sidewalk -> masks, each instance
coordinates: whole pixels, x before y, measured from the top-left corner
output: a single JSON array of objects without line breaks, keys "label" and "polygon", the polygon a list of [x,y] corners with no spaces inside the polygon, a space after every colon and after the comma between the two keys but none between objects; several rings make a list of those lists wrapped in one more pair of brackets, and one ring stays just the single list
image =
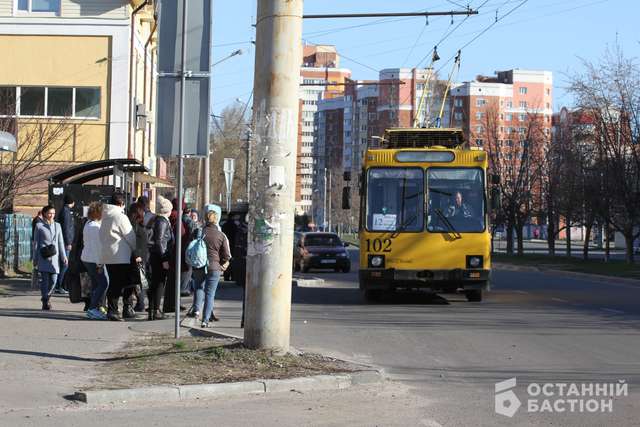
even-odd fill
[{"label": "sidewalk", "polygon": [[0,414],[10,410],[29,408],[60,406],[66,401],[62,398],[80,386],[90,385],[95,372],[95,366],[106,357],[105,353],[119,348],[134,333],[129,330],[130,323],[120,322],[96,322],[86,320],[81,304],[70,304],[67,296],[54,296],[51,300],[53,311],[42,311],[39,291],[31,291],[29,280],[4,280],[0,280],[0,315],[2,326],[0,333]]},{"label": "sidewalk", "polygon": [[[100,363],[109,357],[109,353],[118,349],[137,334],[174,332],[174,319],[172,315],[161,321],[148,322],[145,315],[139,314],[136,320],[123,322],[89,321],[82,310],[83,304],[71,304],[66,296],[52,296],[52,311],[42,311],[39,290],[30,290],[30,281],[26,279],[0,279],[0,321],[2,325],[0,338],[0,414],[23,409],[67,406],[74,405],[63,397],[91,384]],[[211,326],[217,331],[241,337],[240,314],[236,303],[217,302],[215,313],[222,319]],[[229,288],[234,300],[241,301],[241,289],[230,283],[223,283],[220,288]],[[183,298],[183,306],[191,305],[191,297]],[[182,327],[181,334],[188,334],[188,328]]]}]

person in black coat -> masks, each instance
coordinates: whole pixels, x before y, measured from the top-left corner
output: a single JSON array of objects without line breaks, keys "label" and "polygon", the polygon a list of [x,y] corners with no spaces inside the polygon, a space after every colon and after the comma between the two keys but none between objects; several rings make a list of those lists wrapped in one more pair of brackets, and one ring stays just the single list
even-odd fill
[{"label": "person in black coat", "polygon": [[160,310],[162,297],[164,293],[168,278],[171,273],[170,266],[171,257],[174,252],[175,241],[173,232],[169,218],[172,209],[170,201],[160,196],[158,200],[159,205],[158,214],[155,219],[153,231],[153,242],[150,252],[150,261],[152,273],[152,279],[149,288],[149,310],[148,319],[152,320],[163,319],[163,312]]},{"label": "person in black coat", "polygon": [[[62,235],[66,252],[66,257],[70,256],[72,250],[75,237],[75,225],[73,215],[71,210],[75,206],[75,202],[73,198],[70,194],[64,194],[64,205],[58,214],[56,220],[60,225],[62,229]],[[55,288],[55,292],[65,294],[69,292],[63,288],[64,279],[68,266],[66,265],[61,265]]]}]

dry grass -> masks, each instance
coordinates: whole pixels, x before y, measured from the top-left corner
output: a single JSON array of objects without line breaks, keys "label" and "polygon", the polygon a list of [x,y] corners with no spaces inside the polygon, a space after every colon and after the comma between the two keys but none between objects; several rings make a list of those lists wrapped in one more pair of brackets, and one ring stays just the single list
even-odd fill
[{"label": "dry grass", "polygon": [[288,355],[277,355],[267,351],[248,350],[237,340],[195,336],[182,338],[177,341],[170,335],[147,335],[138,338],[108,360],[100,369],[100,374],[97,382],[93,388],[127,388],[160,385],[176,385],[233,382],[260,379],[277,379],[352,371],[357,368],[341,361],[315,354]]}]

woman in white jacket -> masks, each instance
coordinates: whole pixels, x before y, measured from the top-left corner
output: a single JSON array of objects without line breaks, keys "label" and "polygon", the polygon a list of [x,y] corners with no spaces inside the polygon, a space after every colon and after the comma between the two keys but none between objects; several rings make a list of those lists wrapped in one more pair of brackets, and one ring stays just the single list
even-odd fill
[{"label": "woman in white jacket", "polygon": [[103,208],[102,221],[100,226],[101,264],[105,265],[109,276],[109,285],[107,293],[107,301],[108,305],[107,318],[114,321],[123,320],[119,315],[118,308],[119,296],[123,295],[123,318],[135,318],[135,313],[131,305],[134,287],[130,286],[130,278],[132,254],[136,246],[136,236],[131,224],[124,212],[125,203],[123,194],[116,193],[112,197],[112,204],[105,204]]},{"label": "woman in white jacket", "polygon": [[93,320],[106,320],[106,315],[99,309],[105,296],[108,286],[108,282],[102,262],[101,255],[100,230],[103,206],[102,202],[92,202],[89,207],[88,212],[88,220],[84,226],[83,231],[83,247],[81,259],[91,279],[92,286],[91,295],[87,317]]}]

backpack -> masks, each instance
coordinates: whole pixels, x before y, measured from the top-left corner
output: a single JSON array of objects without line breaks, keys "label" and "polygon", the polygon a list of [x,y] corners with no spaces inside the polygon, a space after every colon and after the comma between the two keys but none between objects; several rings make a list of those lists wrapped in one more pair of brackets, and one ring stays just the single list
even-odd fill
[{"label": "backpack", "polygon": [[192,267],[196,269],[200,269],[208,266],[207,248],[206,244],[204,240],[204,234],[205,233],[201,232],[199,237],[197,237],[190,242],[187,247],[185,253],[185,262]]}]

